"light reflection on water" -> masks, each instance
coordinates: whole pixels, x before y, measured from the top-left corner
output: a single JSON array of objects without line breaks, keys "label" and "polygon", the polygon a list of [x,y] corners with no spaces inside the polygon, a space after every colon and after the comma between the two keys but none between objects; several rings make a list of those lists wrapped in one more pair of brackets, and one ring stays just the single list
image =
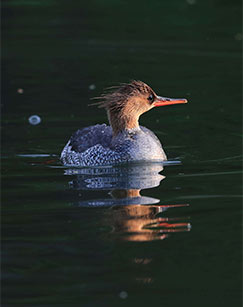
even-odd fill
[{"label": "light reflection on water", "polygon": [[[165,176],[159,175],[163,168],[162,163],[139,163],[123,166],[117,166],[105,168],[96,168],[66,169],[63,174],[75,176],[73,180],[69,182],[70,189],[79,190],[108,190],[107,198],[103,198],[83,200],[81,196],[72,206],[95,208],[100,207],[105,207],[109,208],[104,215],[104,224],[110,226],[112,230],[111,235],[119,236],[121,239],[129,241],[145,241],[162,240],[168,238],[170,234],[180,232],[186,232],[191,230],[191,225],[188,221],[189,217],[183,218],[176,216],[176,208],[188,207],[190,204],[163,204],[160,199],[140,195],[142,190],[157,187],[165,180]],[[166,210],[174,208],[175,212],[173,217],[167,217],[165,214]]]},{"label": "light reflection on water", "polygon": [[[3,75],[3,124],[2,147],[3,164],[2,235],[3,293],[6,306],[123,306],[146,306],[152,302],[159,306],[242,306],[242,257],[241,253],[242,233],[241,211],[242,177],[239,171],[242,167],[241,86],[241,1],[193,1],[149,1],[147,5],[137,1],[83,1],[31,1],[13,1],[3,1],[3,27],[5,43]],[[76,129],[106,121],[105,113],[101,110],[88,108],[89,98],[99,95],[103,88],[137,78],[148,82],[156,91],[170,95],[186,95],[191,102],[185,107],[157,109],[141,118],[141,123],[156,133],[162,142],[169,157],[180,157],[184,166],[164,168],[165,179],[151,175],[159,185],[154,188],[119,186],[122,179],[112,175],[80,175],[64,176],[61,166],[47,167],[60,152],[66,141]],[[138,242],[152,227],[164,230],[163,235],[171,235],[165,240]],[[193,218],[193,231],[181,233],[165,231],[179,229],[170,224],[190,223]],[[27,118],[33,114],[38,114],[42,120],[38,126],[30,125]],[[170,207],[165,211],[158,213],[159,206],[185,204],[190,202],[190,207]],[[151,197],[124,196],[130,188]],[[101,177],[108,177],[104,191],[91,187],[102,183]],[[87,181],[79,191],[74,184],[68,186],[68,181]],[[17,153],[30,155],[16,158]],[[124,237],[126,241],[114,239]],[[41,157],[45,152],[51,155]],[[122,191],[123,198],[117,198]],[[97,201],[104,199],[102,204]]]}]

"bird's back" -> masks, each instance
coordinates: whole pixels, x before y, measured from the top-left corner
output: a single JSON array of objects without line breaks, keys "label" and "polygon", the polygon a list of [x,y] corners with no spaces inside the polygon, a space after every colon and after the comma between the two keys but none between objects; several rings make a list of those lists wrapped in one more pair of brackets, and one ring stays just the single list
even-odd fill
[{"label": "bird's back", "polygon": [[112,131],[111,127],[106,125],[107,124],[97,124],[97,125],[86,127],[82,129],[77,130],[71,137],[69,146],[70,145],[72,150],[76,152],[81,153],[94,146],[98,144],[99,144],[105,148],[110,147],[112,138]]}]

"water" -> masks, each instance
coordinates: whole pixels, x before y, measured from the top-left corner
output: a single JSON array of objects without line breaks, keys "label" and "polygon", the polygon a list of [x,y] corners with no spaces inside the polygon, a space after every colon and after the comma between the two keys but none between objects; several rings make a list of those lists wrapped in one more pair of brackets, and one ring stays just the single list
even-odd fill
[{"label": "water", "polygon": [[[20,305],[27,306],[145,306],[152,304],[170,306],[241,306],[241,207],[242,201],[241,50],[240,1],[195,1],[151,2],[93,1],[88,3],[71,1],[17,1],[3,1],[3,42],[2,137],[2,302],[4,306]],[[126,166],[119,168],[83,169],[66,169],[59,164],[58,156],[70,135],[78,128],[107,121],[103,110],[88,106],[89,98],[100,95],[104,87],[138,78],[146,82],[160,95],[170,97],[184,97],[190,100],[188,104],[155,109],[143,115],[140,122],[158,135],[170,160],[178,162],[171,165],[151,164]],[[37,125],[31,125],[28,118],[32,115],[40,116],[41,122]]]}]

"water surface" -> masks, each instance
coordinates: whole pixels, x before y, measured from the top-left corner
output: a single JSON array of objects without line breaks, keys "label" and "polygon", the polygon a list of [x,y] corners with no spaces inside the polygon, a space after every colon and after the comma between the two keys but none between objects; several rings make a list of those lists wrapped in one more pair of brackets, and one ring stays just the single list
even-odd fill
[{"label": "water surface", "polygon": [[[241,72],[241,27],[240,23],[241,5],[239,1],[185,1],[161,2],[92,1],[88,3],[72,1],[9,1],[3,1],[3,35],[2,146],[2,302],[7,306],[17,305],[30,306],[146,306],[151,303],[168,306],[241,306],[241,227],[242,179]],[[146,82],[160,95],[171,97],[186,97],[189,104],[154,109],[141,117],[141,124],[153,130],[160,139],[170,160],[182,162],[171,165],[137,165],[103,169],[67,169],[61,167],[58,157],[70,135],[78,128],[107,121],[104,111],[88,106],[90,98],[101,94],[103,87],[138,78]],[[31,125],[27,118],[37,114],[41,119],[40,125]]]}]

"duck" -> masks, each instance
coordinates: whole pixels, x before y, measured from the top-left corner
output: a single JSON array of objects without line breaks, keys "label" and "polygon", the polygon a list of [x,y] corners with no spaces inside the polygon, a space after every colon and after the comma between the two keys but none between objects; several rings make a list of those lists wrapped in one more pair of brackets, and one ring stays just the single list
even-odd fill
[{"label": "duck", "polygon": [[109,125],[103,124],[97,124],[80,129],[73,133],[61,153],[60,159],[64,166],[79,167],[90,167],[109,166],[123,163],[144,161],[157,162],[162,162],[168,160],[161,143],[157,136],[148,128],[139,125],[139,117],[144,113],[156,107],[178,104],[184,104],[188,102],[186,98],[171,98],[158,96],[151,87],[142,81],[134,80],[128,83],[124,83],[107,89],[100,97],[96,97],[98,102],[91,104],[106,109]]}]

